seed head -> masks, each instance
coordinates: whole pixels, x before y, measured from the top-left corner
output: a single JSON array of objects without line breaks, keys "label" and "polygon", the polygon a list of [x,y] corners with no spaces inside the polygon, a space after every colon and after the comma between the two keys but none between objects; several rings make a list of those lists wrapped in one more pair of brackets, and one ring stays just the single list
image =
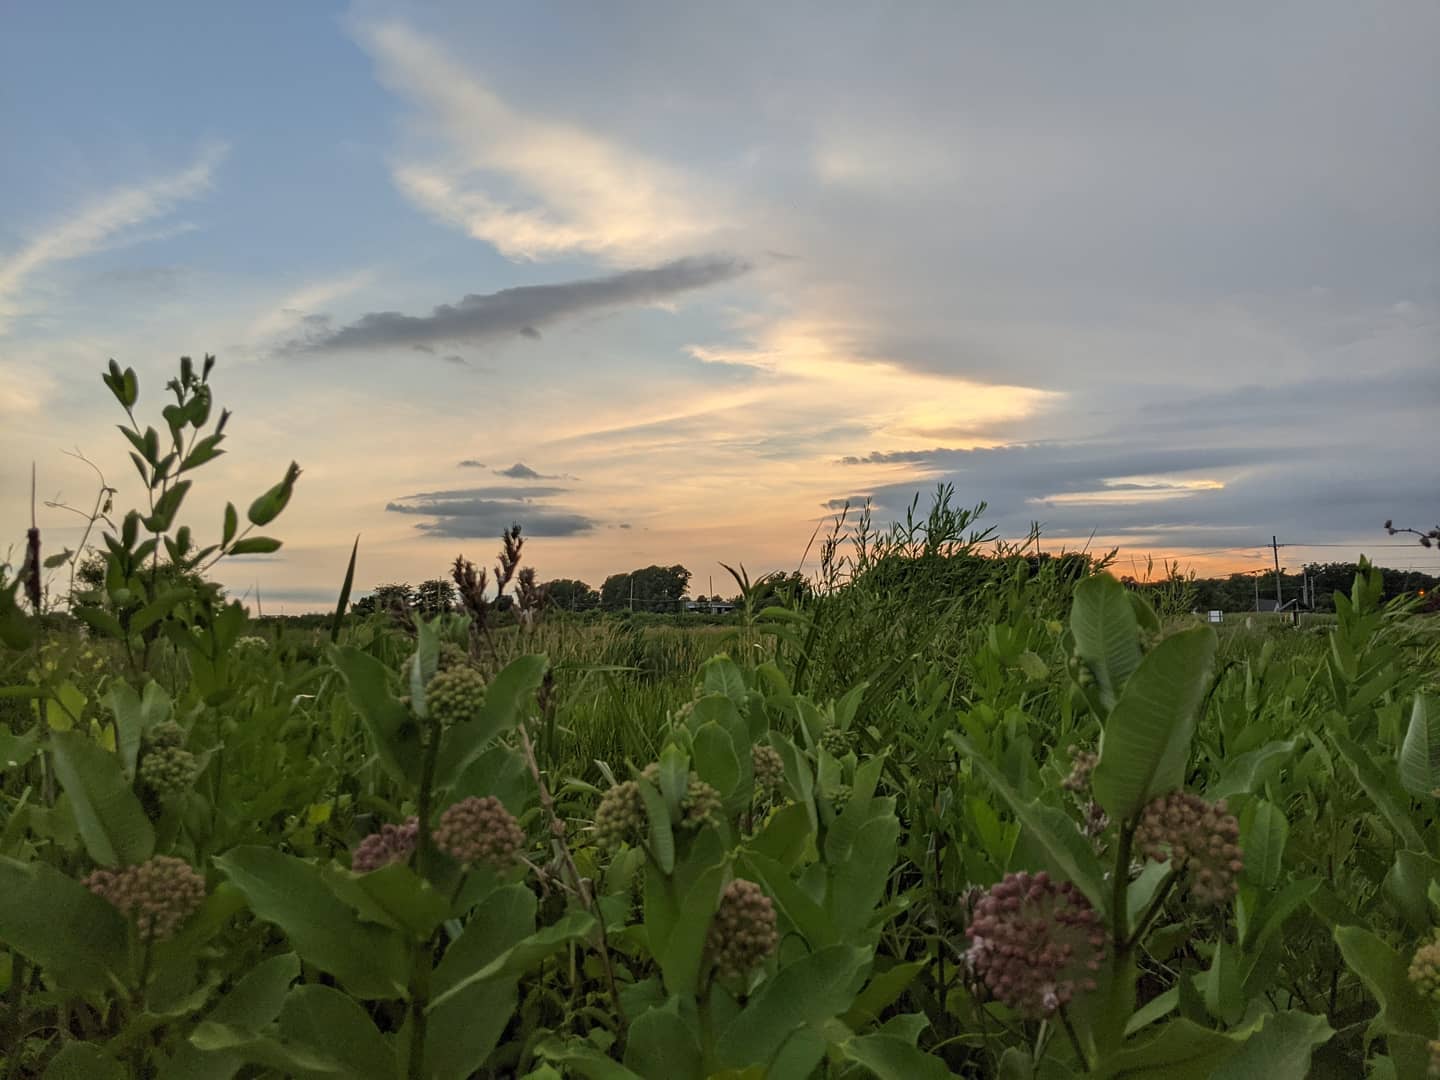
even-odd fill
[{"label": "seed head", "polygon": [[778,751],[771,746],[758,744],[752,747],[752,763],[756,787],[766,791],[772,791],[778,788],[783,778],[783,761]]},{"label": "seed head", "polygon": [[1410,980],[1421,994],[1440,1004],[1440,936],[1417,950],[1412,959],[1408,974]]},{"label": "seed head", "polygon": [[743,879],[734,879],[725,889],[708,933],[706,945],[723,977],[742,977],[775,951],[778,943],[774,905],[757,884]]},{"label": "seed head", "polygon": [[449,807],[442,815],[434,836],[436,846],[460,862],[468,864],[484,863],[502,871],[511,867],[525,844],[525,834],[516,820],[496,797],[468,797]]},{"label": "seed head", "polygon": [[415,850],[418,840],[418,819],[413,816],[400,825],[384,824],[379,831],[364,838],[355,848],[352,854],[352,870],[357,873],[368,873],[394,862],[408,862]]},{"label": "seed head", "polygon": [[623,842],[643,832],[647,819],[645,806],[638,782],[632,780],[619,783],[613,786],[603,795],[595,813],[594,828],[597,843],[603,848],[614,849]]},{"label": "seed head", "polygon": [[482,674],[467,665],[440,669],[430,680],[425,689],[426,706],[430,716],[446,727],[471,721],[477,716],[484,700],[486,685]]},{"label": "seed head", "polygon": [[1239,826],[1223,799],[1212,804],[1199,796],[1182,791],[1176,791],[1151,801],[1144,809],[1135,834],[1136,845],[1147,857],[1159,861],[1169,858],[1175,868],[1185,872],[1191,896],[1202,905],[1220,905],[1229,901],[1238,890],[1238,877],[1244,867],[1242,851],[1238,845]]},{"label": "seed head", "polygon": [[204,877],[184,860],[169,856],[155,856],[145,862],[116,871],[101,869],[95,870],[82,881],[92,893],[103,898],[136,924],[142,940],[161,941],[172,937],[186,919],[196,911],[206,898]]},{"label": "seed head", "polygon": [[1047,1017],[1071,1001],[1076,993],[1096,989],[1094,974],[1099,971],[1105,954],[1105,936],[1099,917],[1072,882],[1054,883],[1047,874],[1008,873],[977,902],[967,935],[972,940],[965,959],[993,996],[1030,1020]]}]

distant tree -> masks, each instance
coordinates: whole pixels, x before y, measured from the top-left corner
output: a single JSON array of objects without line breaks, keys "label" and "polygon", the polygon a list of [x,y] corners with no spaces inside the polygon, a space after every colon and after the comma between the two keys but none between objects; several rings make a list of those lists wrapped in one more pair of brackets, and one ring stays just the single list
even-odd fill
[{"label": "distant tree", "polygon": [[385,612],[397,608],[408,609],[416,604],[417,598],[415,591],[406,583],[387,583],[375,587],[370,594],[362,598],[353,605],[354,613],[361,616],[380,612]]},{"label": "distant tree", "polygon": [[555,610],[576,612],[590,610],[600,605],[600,593],[583,581],[576,579],[555,579],[544,584],[550,606]]},{"label": "distant tree", "polygon": [[451,612],[454,608],[456,603],[455,586],[448,579],[431,579],[421,583],[415,594],[415,607],[421,613],[428,616]]},{"label": "distant tree", "polygon": [[600,589],[601,606],[607,610],[629,609],[633,604],[634,610],[674,610],[685,593],[692,573],[683,566],[677,564],[669,567],[654,565],[623,574],[610,575]]}]

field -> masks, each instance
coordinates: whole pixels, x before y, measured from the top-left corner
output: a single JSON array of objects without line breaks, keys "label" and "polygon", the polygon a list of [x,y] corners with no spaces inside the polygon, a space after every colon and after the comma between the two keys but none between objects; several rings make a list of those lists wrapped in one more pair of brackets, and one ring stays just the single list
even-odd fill
[{"label": "field", "polygon": [[[180,511],[208,438],[209,390],[192,369],[179,380],[167,438],[130,430],[152,499],[105,537],[105,581],[66,613],[32,614],[39,562],[0,576],[0,1077],[667,1077],[1338,1077],[1420,1078],[1440,1059],[1440,714],[1437,617],[1380,598],[1379,576],[1363,568],[1331,617],[1300,627],[1234,618],[1214,629],[1176,605],[1126,589],[1097,560],[996,547],[943,497],[926,518],[833,538],[813,590],[724,626],[684,628],[540,614],[532,627],[499,622],[481,595],[437,619],[346,616],[350,574],[334,621],[310,630],[251,620],[194,576],[213,559],[279,545],[262,535],[296,490],[297,470],[224,523],[216,547],[198,550]],[[106,381],[133,421],[134,374],[113,369]]]}]

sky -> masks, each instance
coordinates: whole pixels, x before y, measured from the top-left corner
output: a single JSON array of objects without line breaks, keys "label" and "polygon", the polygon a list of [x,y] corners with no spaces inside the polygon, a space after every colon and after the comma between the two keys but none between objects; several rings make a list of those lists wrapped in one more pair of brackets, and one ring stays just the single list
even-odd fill
[{"label": "sky", "polygon": [[216,354],[215,401],[232,410],[225,456],[201,470],[182,515],[203,542],[219,531],[226,499],[244,507],[297,460],[304,469],[290,507],[271,529],[285,547],[216,567],[228,590],[292,612],[333,606],[352,540],[360,536],[359,585],[441,576],[457,554],[488,564],[501,528],[519,521],[538,575],[589,580],[652,563],[687,565],[695,592],[730,587],[721,560],[758,572],[795,569],[839,505],[869,501],[880,524],[945,483],[1001,537],[1020,538],[1039,522],[1046,550],[1120,547],[1122,570],[1175,558],[1208,574],[1266,566],[1275,535],[1286,567],[1358,557],[1440,572],[1440,555],[1385,535],[1383,520],[1429,528],[1440,516],[1434,435],[1440,390],[1440,81],[1433,62],[1440,7],[1429,1],[1169,4],[620,4],[316,3],[13,5],[0,41],[0,549],[17,560],[31,511],[30,472],[47,553],[76,544],[97,484],[93,461],[127,508],[143,498],[100,375],[110,357],[140,375],[140,413],[154,423],[180,355]]}]

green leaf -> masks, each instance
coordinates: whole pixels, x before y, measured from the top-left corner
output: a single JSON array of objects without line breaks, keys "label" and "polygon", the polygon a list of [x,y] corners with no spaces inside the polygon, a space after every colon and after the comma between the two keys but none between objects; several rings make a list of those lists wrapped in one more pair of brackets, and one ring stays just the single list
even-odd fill
[{"label": "green leaf", "polygon": [[1109,910],[1109,894],[1104,881],[1104,872],[1089,840],[1085,838],[1073,820],[1062,811],[1037,801],[1025,801],[1010,785],[998,769],[963,736],[951,731],[949,738],[971,762],[973,767],[1007,805],[1025,831],[1045,852],[1051,864],[1049,868],[1061,879],[1071,881],[1086,897],[1097,911],[1103,914]]},{"label": "green leaf", "polygon": [[124,1080],[128,1072],[120,1062],[108,1056],[96,1046],[90,1043],[75,1041],[67,1041],[45,1069],[42,1080]]},{"label": "green leaf", "polygon": [[[698,1026],[693,999],[671,996],[664,1005],[644,1012],[631,1023],[627,1040],[624,1061],[626,1067],[643,1077],[663,1077],[669,1080],[701,1080],[705,1075],[702,1052],[694,1028]],[[682,1016],[681,1001],[687,1006],[688,1016]]]},{"label": "green leaf", "polygon": [[1426,855],[1406,850],[1396,852],[1396,857],[1382,884],[1383,889],[1415,933],[1425,935],[1430,931],[1432,920],[1428,898],[1431,887],[1440,876],[1440,862]]},{"label": "green leaf", "polygon": [[308,1049],[343,1066],[348,1076],[361,1080],[396,1080],[398,1069],[395,1053],[360,1004],[343,992],[330,987],[314,984],[298,986],[287,996],[278,1021],[279,1034],[285,1041]]},{"label": "green leaf", "polygon": [[1310,1062],[1313,1051],[1327,1042],[1335,1033],[1324,1017],[1297,1011],[1284,1011],[1267,1016],[1262,1027],[1247,1039],[1239,1053],[1229,1059],[1213,1075],[1212,1080],[1251,1080],[1262,1077],[1266,1080],[1305,1080],[1310,1074]]},{"label": "green leaf", "polygon": [[227,502],[224,516],[222,536],[222,545],[228,545],[235,536],[238,530],[238,514],[234,505]]},{"label": "green leaf", "polygon": [[[673,994],[695,994],[702,968],[706,937],[725,884],[725,856],[720,844],[712,840],[706,847],[699,840],[686,861],[670,879],[647,871],[646,892],[646,927],[650,934],[650,949],[660,967],[666,990]],[[670,917],[661,924],[650,918],[651,877],[658,878],[653,887],[666,891]],[[707,831],[706,836],[715,837],[715,833]]]},{"label": "green leaf", "polygon": [[369,873],[357,874],[331,867],[322,868],[325,881],[335,895],[349,906],[364,920],[402,931],[419,943],[425,941],[450,914],[450,902],[405,863],[389,863]]},{"label": "green leaf", "polygon": [[580,1042],[563,1043],[558,1040],[549,1040],[537,1046],[536,1055],[549,1061],[566,1066],[568,1076],[571,1072],[592,1080],[653,1080],[634,1072],[592,1047]]},{"label": "green leaf", "polygon": [[1423,851],[1427,848],[1410,816],[1409,811],[1392,787],[1393,781],[1382,772],[1365,749],[1337,732],[1332,732],[1330,737],[1351,769],[1360,785],[1392,828],[1411,850]]},{"label": "green leaf", "polygon": [[892,1035],[875,1034],[850,1038],[839,1044],[839,1048],[846,1058],[859,1064],[880,1080],[942,1080],[953,1075],[947,1066],[937,1058],[920,1050],[903,1039]]},{"label": "green leaf", "polygon": [[889,871],[894,861],[899,832],[899,822],[893,811],[893,800],[853,798],[826,838],[826,860],[831,877],[826,906],[841,936],[853,934],[867,927],[874,915],[875,907],[884,896],[889,883]]},{"label": "green leaf", "polygon": [[1293,756],[1298,744],[1296,740],[1272,742],[1225,760],[1218,776],[1205,790],[1206,800],[1212,801],[1257,791]]},{"label": "green leaf", "polygon": [[330,639],[332,643],[338,643],[344,617],[348,608],[352,590],[358,552],[358,534],[353,544],[331,628]]},{"label": "green leaf", "polygon": [[196,468],[217,457],[222,455],[226,452],[219,448],[219,444],[224,438],[224,434],[213,434],[196,442],[190,452],[185,458],[177,472],[181,473]]},{"label": "green leaf", "polygon": [[300,467],[293,461],[288,467],[283,480],[252,502],[247,514],[249,522],[254,526],[263,527],[271,522],[283,511],[291,496],[295,482],[300,474]]},{"label": "green leaf", "polygon": [[1387,1034],[1412,1034],[1434,1037],[1435,1024],[1428,1004],[1408,978],[1408,963],[1390,946],[1374,934],[1360,927],[1343,926],[1335,928],[1333,935],[1348,966],[1361,979],[1380,1006],[1380,1013],[1372,1022],[1372,1030]]},{"label": "green leaf", "polygon": [[0,940],[39,965],[63,988],[91,992],[104,992],[123,982],[128,968],[126,923],[114,907],[47,864],[0,857]]},{"label": "green leaf", "polygon": [[233,543],[227,550],[227,555],[236,556],[256,554],[269,554],[279,550],[283,542],[274,538],[259,536],[242,538]]},{"label": "green leaf", "polygon": [[1210,675],[1217,641],[1214,631],[1206,625],[1173,634],[1154,648],[1134,671],[1106,721],[1100,748],[1100,759],[1091,777],[1095,798],[1113,821],[1130,821],[1150,799],[1182,787],[1193,734]]},{"label": "green leaf", "polygon": [[73,609],[73,614],[93,629],[109,637],[122,640],[126,638],[126,633],[117,618],[110,612],[102,608],[87,606],[79,606]]},{"label": "green leaf", "polygon": [[143,693],[139,694],[126,682],[114,681],[103,701],[115,717],[118,734],[117,750],[125,773],[129,776],[134,776],[139,749],[145,734],[157,724],[170,719],[173,707],[171,700],[159,683],[152,681],[145,683]]},{"label": "green leaf", "polygon": [[84,735],[72,732],[52,732],[51,744],[56,776],[71,801],[77,825],[88,854],[97,863],[103,866],[131,865],[145,861],[153,853],[155,845],[154,829],[123,773],[119,756],[107,751]]},{"label": "green leaf", "polygon": [[197,1050],[238,1058],[246,1062],[276,1070],[283,1076],[309,1079],[316,1076],[344,1077],[350,1075],[345,1065],[302,1046],[291,1045],[271,1035],[259,1033],[212,1021],[204,1021],[197,1026],[190,1036],[190,1042]]},{"label": "green leaf", "polygon": [[814,900],[790,877],[789,871],[784,865],[752,849],[741,856],[741,865],[770,896],[780,916],[787,920],[807,942],[812,950],[839,943],[841,939],[833,920],[825,908]]},{"label": "green leaf", "polygon": [[432,1013],[459,997],[472,986],[489,980],[520,975],[553,953],[571,944],[585,940],[598,928],[595,919],[586,912],[576,911],[567,914],[555,923],[538,931],[506,949],[485,965],[461,978],[447,989],[433,997],[427,1011]]},{"label": "green leaf", "polygon": [[1211,960],[1211,964],[1202,981],[1205,1006],[1210,1015],[1227,1025],[1233,1025],[1241,1019],[1245,1008],[1238,951],[1234,944],[1222,939],[1216,943]]},{"label": "green leaf", "polygon": [[35,755],[39,748],[40,732],[39,727],[32,727],[30,731],[18,736],[6,729],[0,727],[0,770],[19,767],[25,764]]},{"label": "green leaf", "polygon": [[1249,799],[1241,816],[1240,846],[1243,853],[1243,880],[1263,890],[1271,890],[1278,885],[1283,868],[1283,857],[1289,831],[1289,824],[1282,810],[1261,798]]},{"label": "green leaf", "polygon": [[1113,708],[1127,680],[1140,664],[1142,656],[1135,610],[1127,597],[1125,588],[1108,573],[1083,579],[1075,588],[1070,623],[1078,655],[1089,667],[1095,678],[1101,701],[1106,709]]},{"label": "green leaf", "polygon": [[301,958],[336,976],[352,994],[364,998],[390,998],[404,996],[408,978],[408,951],[401,936],[380,926],[364,923],[328,889],[317,866],[267,847],[242,846],[214,859],[214,863],[245,896],[256,917],[280,926]]},{"label": "green leaf", "polygon": [[769,1065],[792,1034],[800,1028],[818,1025],[849,1010],[863,983],[871,958],[871,950],[836,944],[819,950],[783,967],[775,978],[764,984],[720,1035],[715,1051],[719,1066],[737,1068],[753,1065]]},{"label": "green leaf", "polygon": [[675,868],[675,844],[668,807],[664,797],[654,785],[642,778],[636,781],[645,805],[649,827],[649,850],[660,870],[668,876]]},{"label": "green leaf", "polygon": [[440,789],[448,788],[493,739],[516,726],[523,718],[549,667],[548,659],[541,654],[518,657],[498,673],[488,686],[484,702],[475,719],[449,727],[443,736],[436,767],[436,786]]},{"label": "green leaf", "polygon": [[931,962],[928,959],[896,964],[884,972],[872,977],[843,1018],[846,1024],[853,1029],[865,1027],[877,1022],[882,1013],[898,1000],[915,978],[929,967]]},{"label": "green leaf", "polygon": [[382,765],[393,778],[412,787],[419,784],[423,749],[418,726],[409,709],[390,694],[389,671],[380,660],[352,646],[331,646],[330,659],[346,683],[349,699],[358,714]]},{"label": "green leaf", "polygon": [[1177,1019],[1167,1024],[1154,1036],[1138,1045],[1131,1045],[1106,1058],[1103,1064],[1102,1075],[1118,1080],[1209,1080],[1217,1069],[1239,1052],[1251,1029],[1239,1032],[1223,1033],[1206,1028],[1186,1019]]},{"label": "green leaf", "polygon": [[[518,974],[510,974],[472,983],[431,1010],[428,1020],[425,1063],[433,1080],[464,1080],[480,1071],[515,1012]],[[534,932],[536,905],[534,894],[522,883],[499,887],[478,904],[461,935],[449,945],[431,980],[433,994],[447,994],[472,974],[482,970]]]},{"label": "green leaf", "polygon": [[1424,694],[1416,694],[1410,721],[1400,752],[1399,773],[1401,784],[1411,795],[1421,798],[1433,798],[1440,789],[1440,700]]}]

